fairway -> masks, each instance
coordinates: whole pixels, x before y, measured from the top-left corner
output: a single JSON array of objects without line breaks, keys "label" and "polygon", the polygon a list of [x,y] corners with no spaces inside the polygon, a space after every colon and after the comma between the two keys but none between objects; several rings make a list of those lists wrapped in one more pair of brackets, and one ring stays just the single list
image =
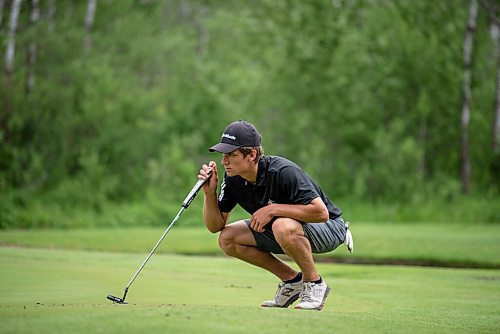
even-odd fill
[{"label": "fairway", "polygon": [[155,254],[132,287],[127,298],[129,305],[113,305],[104,298],[110,293],[122,296],[124,287],[143,259],[145,254],[132,254],[89,251],[33,249],[2,247],[0,251],[0,333],[107,333],[111,332],[134,333],[141,332],[184,333],[248,333],[250,326],[258,326],[261,333],[318,333],[337,332],[356,333],[377,332],[406,333],[494,333],[500,331],[500,270],[451,269],[334,264],[320,264],[320,271],[333,289],[323,312],[301,311],[291,309],[261,309],[258,304],[273,295],[277,281],[267,273],[230,258]]}]

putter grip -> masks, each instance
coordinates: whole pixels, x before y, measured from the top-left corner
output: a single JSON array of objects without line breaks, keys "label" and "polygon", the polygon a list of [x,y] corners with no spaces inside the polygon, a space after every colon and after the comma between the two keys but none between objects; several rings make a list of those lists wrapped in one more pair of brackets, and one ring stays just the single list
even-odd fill
[{"label": "putter grip", "polygon": [[209,169],[207,178],[202,180],[203,179],[198,180],[197,182],[192,189],[183,202],[182,205],[186,210],[188,207],[196,196],[198,192],[202,187],[208,180],[213,172],[211,171],[213,170]]}]

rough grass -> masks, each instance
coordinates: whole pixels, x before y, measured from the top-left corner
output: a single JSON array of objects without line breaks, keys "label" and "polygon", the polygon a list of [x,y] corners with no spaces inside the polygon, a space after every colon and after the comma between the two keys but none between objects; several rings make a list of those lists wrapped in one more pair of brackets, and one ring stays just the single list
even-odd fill
[{"label": "rough grass", "polygon": [[[336,250],[321,257],[339,262],[351,261],[359,263],[401,263],[465,267],[500,268],[500,225],[442,224],[402,224],[360,223],[351,225],[355,243],[355,250],[353,254],[349,254],[343,245]],[[122,228],[51,230],[42,229],[20,230],[8,230],[0,231],[0,245],[14,245],[28,247],[40,247],[128,252],[149,252],[163,233],[165,228]],[[156,252],[164,253],[220,255],[221,252],[217,244],[217,235],[211,234],[203,227],[184,227],[174,226]]]}]

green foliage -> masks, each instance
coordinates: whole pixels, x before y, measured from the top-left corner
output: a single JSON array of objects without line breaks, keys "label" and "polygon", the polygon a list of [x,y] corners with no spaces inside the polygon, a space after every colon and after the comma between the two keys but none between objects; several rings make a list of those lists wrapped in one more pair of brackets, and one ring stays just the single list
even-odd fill
[{"label": "green foliage", "polygon": [[[0,227],[58,226],[158,224],[174,213],[193,183],[200,164],[220,157],[207,153],[207,147],[217,141],[224,126],[237,118],[251,121],[261,130],[266,153],[285,156],[301,164],[334,199],[343,198],[376,207],[381,220],[392,219],[379,204],[402,208],[396,216],[403,220],[430,220],[436,213],[405,215],[404,208],[416,204],[430,208],[435,201],[454,208],[459,201],[460,125],[459,117],[462,75],[462,47],[467,8],[463,1],[319,1],[258,1],[247,3],[204,1],[99,1],[91,33],[92,49],[84,51],[85,30],[82,25],[86,2],[57,2],[57,14],[52,24],[44,14],[36,26],[27,25],[29,6],[23,4],[16,41],[17,51],[11,89],[0,95],[2,107],[9,101],[13,109],[0,133]],[[491,202],[483,216],[478,209],[478,221],[499,221],[494,212],[498,206],[498,157],[491,152],[490,136],[495,83],[493,49],[486,15],[481,12],[476,35],[470,139],[473,185],[472,202]],[[35,39],[38,46],[35,91],[28,96],[25,89],[28,66],[24,57],[29,43]],[[42,2],[42,15],[49,4]]]}]

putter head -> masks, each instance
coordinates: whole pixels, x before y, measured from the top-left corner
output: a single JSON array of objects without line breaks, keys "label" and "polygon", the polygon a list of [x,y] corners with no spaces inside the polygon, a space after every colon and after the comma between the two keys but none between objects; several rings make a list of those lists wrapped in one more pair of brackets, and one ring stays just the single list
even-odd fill
[{"label": "putter head", "polygon": [[113,302],[113,303],[124,304],[129,304],[123,300],[125,299],[123,299],[112,295],[108,295],[107,298],[109,300]]}]

